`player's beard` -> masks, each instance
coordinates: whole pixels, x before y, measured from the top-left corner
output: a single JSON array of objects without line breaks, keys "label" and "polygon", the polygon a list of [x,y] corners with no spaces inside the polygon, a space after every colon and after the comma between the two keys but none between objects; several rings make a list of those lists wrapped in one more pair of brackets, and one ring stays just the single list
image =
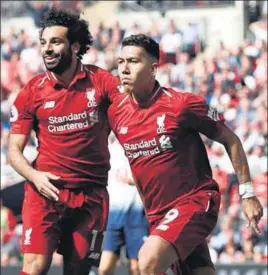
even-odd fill
[{"label": "player's beard", "polygon": [[65,52],[60,53],[56,54],[56,57],[54,61],[50,63],[46,62],[45,57],[44,59],[44,63],[47,69],[48,70],[56,74],[60,75],[65,72],[68,68],[70,68],[72,61],[72,51],[70,46],[69,49]]}]

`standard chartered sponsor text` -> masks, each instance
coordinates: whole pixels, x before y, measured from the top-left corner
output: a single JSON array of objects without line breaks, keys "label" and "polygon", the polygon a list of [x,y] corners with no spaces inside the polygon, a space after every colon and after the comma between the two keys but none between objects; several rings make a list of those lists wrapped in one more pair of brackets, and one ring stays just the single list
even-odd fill
[{"label": "standard chartered sponsor text", "polygon": [[[48,127],[48,131],[51,132],[60,132],[68,130],[72,130],[86,128],[89,126],[89,121],[87,120],[88,116],[86,111],[85,111],[81,113],[72,113],[68,115],[64,116],[50,116],[48,119],[49,124]],[[60,123],[62,125],[56,125]],[[68,122],[64,124],[63,125],[64,122]]]},{"label": "standard chartered sponsor text", "polygon": [[[147,156],[154,155],[160,153],[160,150],[158,146],[157,145],[156,138],[154,138],[150,140],[142,140],[141,142],[137,143],[125,143],[123,144],[125,151],[126,149],[126,154],[128,158],[137,158],[141,156]],[[129,152],[138,149],[148,149],[146,150],[141,150],[134,152]]]},{"label": "standard chartered sponsor text", "polygon": [[142,140],[141,142],[137,143],[132,143],[134,144],[128,143],[124,143],[124,146],[125,150],[134,150],[139,149],[148,148],[152,146],[156,146],[157,145],[156,138],[153,138],[153,139],[146,141]]},{"label": "standard chartered sponsor text", "polygon": [[69,123],[62,125],[59,126],[51,125],[48,126],[48,130],[51,132],[59,132],[69,130],[80,129],[85,128],[89,126],[89,122],[87,121],[83,122],[77,123]]},{"label": "standard chartered sponsor text", "polygon": [[78,120],[82,119],[86,119],[87,118],[87,114],[85,110],[84,112],[80,113],[71,113],[70,115],[64,116],[57,116],[59,117],[53,116],[51,116],[47,119],[49,119],[49,123],[52,124],[60,123],[65,122]]}]

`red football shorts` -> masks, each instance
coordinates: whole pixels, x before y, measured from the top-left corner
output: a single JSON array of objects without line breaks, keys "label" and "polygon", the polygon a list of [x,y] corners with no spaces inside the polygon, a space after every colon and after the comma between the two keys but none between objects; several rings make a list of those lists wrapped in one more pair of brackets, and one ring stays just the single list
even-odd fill
[{"label": "red football shorts", "polygon": [[220,194],[216,191],[206,191],[202,190],[191,196],[184,198],[170,210],[166,213],[165,217],[154,222],[150,223],[151,231],[151,235],[156,235],[166,240],[172,244],[176,251],[179,258],[178,262],[174,263],[171,268],[176,275],[187,274],[193,269],[204,266],[210,266],[214,268],[214,266],[211,260],[206,240],[207,236],[212,232],[217,222],[220,203]]},{"label": "red football shorts", "polygon": [[83,189],[61,189],[58,203],[41,196],[31,183],[25,182],[25,195],[22,212],[23,227],[22,244],[22,253],[47,254],[52,254],[57,248],[59,253],[78,260],[87,257],[92,261],[92,265],[98,265],[101,256],[102,244],[107,223],[108,216],[109,198],[108,193],[105,187],[93,186]]}]

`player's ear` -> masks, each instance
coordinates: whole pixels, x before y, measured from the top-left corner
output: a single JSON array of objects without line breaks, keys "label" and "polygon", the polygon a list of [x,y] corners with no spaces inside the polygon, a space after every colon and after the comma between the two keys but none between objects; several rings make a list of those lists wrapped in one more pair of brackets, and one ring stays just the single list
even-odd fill
[{"label": "player's ear", "polygon": [[73,43],[71,46],[72,50],[76,55],[78,53],[81,47],[79,43],[77,42]]},{"label": "player's ear", "polygon": [[154,76],[155,77],[157,72],[158,64],[159,63],[153,63],[152,66],[152,76]]}]

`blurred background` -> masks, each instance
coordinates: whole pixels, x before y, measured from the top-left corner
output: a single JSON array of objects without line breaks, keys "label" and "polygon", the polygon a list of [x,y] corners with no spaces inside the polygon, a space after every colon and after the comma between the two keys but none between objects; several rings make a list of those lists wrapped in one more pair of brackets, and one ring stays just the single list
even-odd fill
[{"label": "blurred background", "polygon": [[[245,274],[258,275],[265,275],[267,262],[267,1],[163,1],[138,1],[1,1],[1,271],[7,275],[17,274],[22,260],[19,247],[21,231],[21,207],[23,199],[23,178],[10,167],[6,159],[9,134],[9,110],[21,88],[34,76],[44,71],[44,67],[39,48],[38,29],[40,19],[44,13],[52,4],[72,10],[80,11],[83,18],[89,21],[90,30],[94,38],[94,44],[84,56],[82,62],[97,65],[116,74],[117,62],[116,58],[120,48],[122,39],[132,34],[145,33],[161,44],[161,58],[157,78],[162,86],[169,86],[178,90],[182,89],[204,96],[209,104],[224,114],[227,124],[239,135],[247,154],[253,181],[258,196],[264,207],[264,216],[260,223],[262,234],[258,237],[251,228],[246,228],[240,208],[237,180],[233,168],[223,147],[217,143],[203,137],[209,156],[215,180],[219,183],[222,195],[222,203],[218,223],[214,231],[208,239],[213,262],[218,266],[217,275]],[[33,134],[26,147],[24,154],[31,161],[36,157],[36,140]],[[49,274],[59,274],[62,258],[56,253],[52,263],[54,267]],[[127,261],[122,252],[122,258],[118,265],[117,274],[128,274],[125,268]]]}]

